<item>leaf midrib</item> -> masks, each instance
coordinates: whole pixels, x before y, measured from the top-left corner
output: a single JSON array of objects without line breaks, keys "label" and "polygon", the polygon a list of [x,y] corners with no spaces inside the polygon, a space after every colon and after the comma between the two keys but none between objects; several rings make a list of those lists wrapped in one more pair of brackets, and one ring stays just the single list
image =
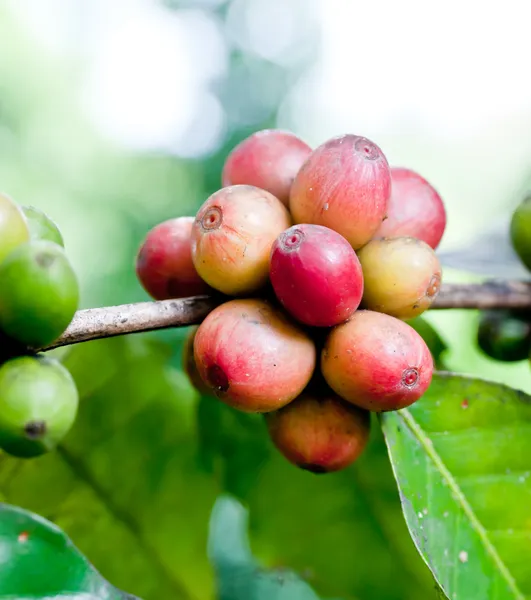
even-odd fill
[{"label": "leaf midrib", "polygon": [[506,565],[499,555],[496,548],[491,541],[486,530],[476,515],[455,479],[439,455],[435,450],[431,439],[429,438],[408,409],[403,409],[397,413],[417,439],[443,478],[448,484],[449,489],[453,492],[454,498],[465,514],[478,535],[488,554],[492,559],[509,586],[514,593],[517,600],[525,600],[524,594],[520,591],[516,582]]}]

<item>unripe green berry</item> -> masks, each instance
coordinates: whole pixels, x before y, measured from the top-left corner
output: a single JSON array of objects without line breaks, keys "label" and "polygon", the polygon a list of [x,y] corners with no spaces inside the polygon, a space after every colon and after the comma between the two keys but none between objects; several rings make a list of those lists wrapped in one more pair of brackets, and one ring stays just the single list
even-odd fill
[{"label": "unripe green berry", "polygon": [[15,201],[5,194],[0,193],[0,262],[6,258],[13,250],[30,239],[30,233],[28,223],[22,210]]},{"label": "unripe green berry", "polygon": [[31,239],[36,240],[45,240],[53,242],[64,248],[64,241],[61,233],[56,223],[45,213],[36,207],[30,206],[23,206],[22,209],[26,218],[29,228]]},{"label": "unripe green berry", "polygon": [[0,265],[0,328],[16,341],[33,348],[40,348],[53,342],[62,334],[71,321],[77,309],[79,300],[79,288],[76,275],[63,249],[56,244],[48,241],[32,241],[21,246],[11,253]]},{"label": "unripe green berry", "polygon": [[23,458],[35,457],[54,449],[72,427],[76,417],[78,405],[78,392],[72,377],[66,368],[56,360],[42,356],[26,356],[13,359],[0,366],[0,447],[9,454]]},{"label": "unripe green berry", "polygon": [[400,319],[410,319],[420,315],[430,307],[438,294],[440,288],[442,273],[441,265],[433,249],[423,241],[413,237],[398,237],[394,238],[373,239],[357,252],[363,270],[364,288],[362,306],[370,310],[385,313]]},{"label": "unripe green berry", "polygon": [[516,252],[527,269],[531,272],[531,194],[517,207],[513,214],[510,227],[511,241]]},{"label": "unripe green berry", "polygon": [[498,361],[515,362],[527,359],[531,348],[531,315],[528,313],[509,310],[501,310],[485,311],[481,313],[477,338],[479,348],[488,356]]}]

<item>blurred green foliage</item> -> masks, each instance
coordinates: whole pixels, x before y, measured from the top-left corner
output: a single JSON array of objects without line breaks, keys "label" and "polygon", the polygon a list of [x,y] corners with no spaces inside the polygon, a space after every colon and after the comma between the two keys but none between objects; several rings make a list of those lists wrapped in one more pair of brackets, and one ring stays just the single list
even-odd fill
[{"label": "blurred green foliage", "polygon": [[[209,515],[219,495],[229,491],[249,508],[249,532],[254,554],[267,567],[294,568],[320,595],[348,600],[429,600],[436,597],[432,578],[413,546],[402,517],[398,495],[381,435],[374,427],[371,446],[356,466],[324,478],[297,470],[277,454],[266,439],[262,419],[234,413],[211,398],[199,398],[190,387],[179,367],[184,329],[87,344],[58,353],[75,375],[82,398],[79,421],[58,452],[27,463],[0,455],[0,498],[29,508],[59,524],[110,582],[147,600],[164,598],[208,600],[215,597],[215,575],[207,555]],[[133,273],[134,256],[147,229],[167,218],[190,214],[220,185],[221,166],[229,149],[252,131],[273,125],[286,85],[298,74],[234,49],[228,73],[216,90],[229,118],[226,137],[215,153],[199,160],[186,160],[158,153],[134,154],[101,139],[82,112],[79,95],[80,63],[43,52],[32,37],[4,7],[0,12],[0,188],[22,204],[31,204],[49,213],[61,228],[67,250],[80,277],[83,307],[147,300]],[[488,373],[524,382],[524,365],[498,367],[483,359],[474,347],[474,313],[428,314],[426,321],[440,328],[444,342],[422,322],[423,331],[433,339],[450,368]],[[191,3],[168,2],[176,10]]]},{"label": "blurred green foliage", "polygon": [[140,337],[131,336],[73,346],[62,358],[78,384],[81,402],[77,422],[58,451],[29,462],[0,455],[0,492],[2,500],[32,510],[58,524],[111,583],[146,600],[162,598],[198,599],[214,598],[214,575],[207,556],[208,519],[217,497],[227,491],[238,496],[250,510],[250,543],[263,566],[295,569],[319,594],[349,599],[430,600],[433,583],[407,532],[380,429],[373,427],[372,443],[361,459],[350,469],[323,477],[304,472],[289,464],[269,443],[261,417],[238,417],[213,398],[198,398],[182,372],[167,364],[170,352],[166,344]]}]

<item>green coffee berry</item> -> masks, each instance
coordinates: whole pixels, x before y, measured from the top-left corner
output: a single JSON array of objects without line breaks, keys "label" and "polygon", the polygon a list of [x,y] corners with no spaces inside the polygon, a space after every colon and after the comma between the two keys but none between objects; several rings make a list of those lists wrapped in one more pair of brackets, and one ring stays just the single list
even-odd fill
[{"label": "green coffee berry", "polygon": [[395,238],[373,239],[361,249],[357,253],[363,271],[364,287],[362,306],[367,309],[388,314],[400,319],[410,319],[420,315],[429,308],[439,293],[442,275],[441,265],[433,249],[422,240],[410,237],[397,237]]},{"label": "green coffee berry", "polygon": [[26,458],[35,457],[54,449],[72,427],[76,417],[78,406],[78,392],[73,379],[68,370],[60,363],[54,359],[38,355],[15,358],[3,364],[0,368],[0,447],[7,453],[17,457]]},{"label": "green coffee berry", "polygon": [[513,214],[510,226],[510,233],[512,244],[516,252],[527,269],[531,271],[531,194],[516,208]]},{"label": "green coffee berry", "polygon": [[23,206],[22,209],[26,218],[29,228],[31,239],[36,240],[45,240],[53,242],[64,248],[64,241],[61,233],[56,223],[45,213],[36,207],[30,206]]},{"label": "green coffee berry", "polygon": [[8,335],[22,344],[34,348],[40,348],[51,343],[59,337],[70,323],[77,309],[79,300],[79,288],[76,275],[63,249],[56,244],[48,241],[31,241],[14,250],[0,265],[0,328]]},{"label": "green coffee berry", "polygon": [[478,328],[477,342],[480,349],[488,356],[498,361],[511,362],[521,361],[528,358],[531,347],[531,314],[508,310],[482,311]]},{"label": "green coffee berry", "polygon": [[22,210],[15,201],[5,194],[0,193],[0,262],[5,258],[16,248],[30,239],[29,227],[25,216]]}]

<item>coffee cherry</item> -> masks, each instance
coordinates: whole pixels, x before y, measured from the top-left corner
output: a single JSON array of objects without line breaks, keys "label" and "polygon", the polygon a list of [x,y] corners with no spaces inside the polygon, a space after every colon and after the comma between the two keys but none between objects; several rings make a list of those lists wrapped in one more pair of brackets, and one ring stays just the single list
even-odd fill
[{"label": "coffee cherry", "polygon": [[304,470],[318,474],[338,471],[350,465],[360,456],[368,442],[370,429],[370,416],[368,412],[343,401],[331,391],[328,395],[318,396],[304,392],[298,398],[279,410],[265,415],[269,434],[274,444],[287,460]]},{"label": "coffee cherry", "polygon": [[136,260],[136,269],[137,277],[147,293],[156,300],[190,297],[209,293],[210,287],[201,279],[194,266],[191,253],[191,236],[194,218],[185,216],[167,220],[157,225],[150,230],[141,245]]},{"label": "coffee cherry", "polygon": [[515,250],[522,262],[529,271],[531,271],[531,194],[516,208],[512,216],[510,227],[510,233],[512,244]]},{"label": "coffee cherry", "polygon": [[392,191],[387,212],[387,216],[373,237],[397,237],[401,236],[414,237],[422,240],[435,250],[438,246],[445,231],[447,217],[444,204],[439,194],[428,181],[417,173],[409,169],[396,167],[391,169]]},{"label": "coffee cherry", "polygon": [[422,396],[431,383],[433,368],[433,360],[427,345],[417,332],[404,322],[383,313],[362,310],[355,312],[349,321],[332,329],[327,340],[321,356],[321,368],[328,385],[342,398],[360,407],[376,412],[402,409],[412,404]]},{"label": "coffee cherry", "polygon": [[222,183],[224,187],[237,184],[252,185],[268,191],[276,197],[287,206],[289,202],[289,195],[292,183],[300,168],[311,152],[311,148],[304,142],[292,133],[285,131],[268,129],[256,132],[244,140],[233,149],[228,156],[223,168],[222,177]]},{"label": "coffee cherry", "polygon": [[210,388],[202,380],[196,365],[194,354],[194,341],[198,326],[191,328],[185,340],[182,353],[182,364],[183,370],[187,375],[191,384],[200,394],[209,395],[212,393]]},{"label": "coffee cherry", "polygon": [[75,420],[78,407],[78,394],[76,386],[68,370],[56,360],[39,356],[26,356],[13,359],[0,366],[0,447],[6,452],[16,457],[29,458],[35,457],[54,449],[71,428]]},{"label": "coffee cherry", "polygon": [[13,250],[30,239],[30,233],[28,223],[21,208],[8,195],[0,193],[0,262],[4,260]]},{"label": "coffee cherry", "polygon": [[262,300],[244,299],[230,301],[218,307],[206,317],[196,333],[194,344],[195,361],[201,378],[223,402],[244,412],[268,412],[282,407],[298,396],[310,381],[316,363],[316,349],[311,339],[279,310]]},{"label": "coffee cherry", "polygon": [[300,224],[289,228],[279,236],[273,245],[270,264],[270,277],[275,293],[286,309],[299,321],[312,326],[329,327],[345,321],[359,306],[363,290],[363,277],[360,263],[356,254],[345,238],[331,229],[317,225]]},{"label": "coffee cherry", "polygon": [[18,247],[0,265],[0,328],[16,341],[33,348],[38,348],[48,345],[61,335],[71,321],[78,307],[79,293],[77,277],[63,249],[56,244],[48,241],[32,241]]},{"label": "coffee cherry", "polygon": [[531,314],[519,312],[521,311],[503,310],[482,311],[480,318],[477,339],[479,348],[488,356],[499,361],[514,362],[528,359],[531,349]]},{"label": "coffee cherry", "polygon": [[61,233],[57,225],[46,213],[35,207],[31,206],[22,206],[22,209],[26,218],[29,228],[31,240],[46,240],[57,244],[62,247],[64,247],[64,241]]},{"label": "coffee cherry", "polygon": [[192,256],[194,264],[201,277],[215,289],[227,295],[238,296],[251,293],[263,287],[267,283],[269,275],[269,261],[272,244],[280,233],[291,225],[290,216],[285,206],[275,197],[266,191],[252,186],[238,185],[224,188],[213,194],[202,206],[198,212],[192,229]]},{"label": "coffee cherry", "polygon": [[437,296],[441,285],[442,270],[438,259],[431,247],[416,238],[401,237],[397,238],[374,239],[357,252],[363,271],[364,282],[363,307],[372,310],[386,313],[401,319],[408,319],[419,315],[429,308]]},{"label": "coffee cherry", "polygon": [[313,151],[298,173],[292,186],[289,206],[295,223],[319,224],[331,228],[345,237],[355,250],[361,247],[371,239],[385,217],[391,192],[391,182],[390,169],[386,158],[380,148],[368,139],[355,135],[345,135],[329,140]]}]

